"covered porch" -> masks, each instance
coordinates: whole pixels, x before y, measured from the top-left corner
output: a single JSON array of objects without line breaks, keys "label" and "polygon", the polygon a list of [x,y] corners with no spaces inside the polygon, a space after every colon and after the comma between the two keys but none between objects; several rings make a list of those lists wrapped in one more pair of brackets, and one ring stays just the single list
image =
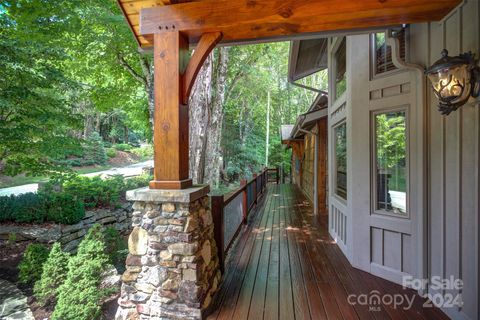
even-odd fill
[{"label": "covered porch", "polygon": [[405,289],[398,285],[352,267],[334,240],[328,233],[327,215],[314,215],[312,207],[298,187],[293,184],[268,184],[266,195],[258,204],[257,209],[249,215],[248,223],[232,247],[226,262],[224,279],[208,319],[449,319],[438,308],[424,308],[425,299],[421,298],[414,290]]}]

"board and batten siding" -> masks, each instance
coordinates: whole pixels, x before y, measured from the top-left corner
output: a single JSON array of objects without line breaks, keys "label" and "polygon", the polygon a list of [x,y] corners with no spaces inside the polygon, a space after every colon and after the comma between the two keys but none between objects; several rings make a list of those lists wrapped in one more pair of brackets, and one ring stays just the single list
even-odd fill
[{"label": "board and batten siding", "polygon": [[[428,181],[428,226],[427,237],[428,251],[427,272],[429,277],[436,276],[443,278],[453,277],[463,279],[464,286],[461,292],[464,305],[460,308],[443,308],[450,317],[457,319],[480,319],[479,280],[479,171],[480,116],[479,102],[473,100],[448,116],[442,116],[437,110],[438,101],[434,96],[432,90],[427,90],[427,131],[428,159],[427,163]],[[432,65],[440,56],[441,49],[445,48],[449,51],[449,55],[454,56],[467,51],[472,51],[478,59],[480,53],[480,0],[466,1],[442,21],[411,25],[411,61],[427,66]],[[432,294],[439,291],[429,290]],[[447,290],[447,293],[456,293]]]}]

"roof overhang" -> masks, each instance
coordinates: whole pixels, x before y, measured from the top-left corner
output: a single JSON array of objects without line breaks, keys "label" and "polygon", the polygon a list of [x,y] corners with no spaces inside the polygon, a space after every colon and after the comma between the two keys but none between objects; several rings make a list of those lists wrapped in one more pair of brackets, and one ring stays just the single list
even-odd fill
[{"label": "roof overhang", "polygon": [[310,132],[310,131],[320,119],[328,116],[328,108],[324,108],[322,109],[316,110],[309,112],[303,114],[298,117],[291,134],[291,139],[302,139],[306,134]]},{"label": "roof overhang", "polygon": [[316,38],[318,39],[296,40],[292,41],[290,49],[289,62],[288,78],[291,83],[327,68],[328,38]]},{"label": "roof overhang", "polygon": [[249,43],[259,41],[290,40],[296,36],[305,38],[313,35],[327,37],[341,32],[347,34],[354,31],[398,25],[441,20],[463,0],[390,0],[386,1],[370,0],[284,0],[280,2],[273,0],[250,0],[246,1],[218,0],[200,0],[191,2],[187,0],[117,0],[141,48],[151,47],[153,43],[153,34],[175,30],[184,34],[190,44],[196,44],[202,34],[212,32],[221,32],[223,36],[222,43],[227,44]]}]

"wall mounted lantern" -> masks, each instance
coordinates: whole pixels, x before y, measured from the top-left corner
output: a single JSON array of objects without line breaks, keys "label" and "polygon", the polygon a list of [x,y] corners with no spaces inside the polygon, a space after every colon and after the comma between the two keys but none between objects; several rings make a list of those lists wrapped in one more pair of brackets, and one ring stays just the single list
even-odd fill
[{"label": "wall mounted lantern", "polygon": [[429,79],[433,88],[435,94],[439,100],[439,104],[438,109],[442,114],[447,115],[456,110],[467,102],[471,96],[475,98],[479,96],[480,92],[480,69],[478,66],[473,54],[469,52],[453,57],[448,56],[448,52],[445,48],[441,53],[442,57],[429,68],[425,72]]}]

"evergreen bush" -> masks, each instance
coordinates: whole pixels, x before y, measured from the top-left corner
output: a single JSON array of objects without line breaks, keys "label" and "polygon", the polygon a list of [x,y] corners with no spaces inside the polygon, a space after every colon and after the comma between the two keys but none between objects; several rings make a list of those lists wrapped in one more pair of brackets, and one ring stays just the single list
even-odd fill
[{"label": "evergreen bush", "polygon": [[107,150],[106,148],[106,153],[109,158],[114,158],[117,154],[117,153],[116,149],[112,148],[108,148]]},{"label": "evergreen bush", "polygon": [[126,179],[120,175],[116,175],[104,180],[100,176],[92,177],[76,176],[70,177],[62,182],[60,187],[54,184],[59,182],[57,181],[46,184],[37,194],[29,193],[16,196],[4,196],[0,197],[0,222],[10,221],[20,223],[41,223],[46,221],[64,224],[74,224],[79,222],[85,216],[85,209],[100,207],[114,208],[118,206],[122,197],[124,196],[125,191],[142,187],[147,186],[152,177],[148,175],[143,175]]},{"label": "evergreen bush", "polygon": [[104,232],[105,238],[106,248],[106,252],[110,259],[110,263],[116,266],[120,266],[124,265],[128,252],[128,246],[126,241],[119,232],[119,231],[112,227],[107,227]]},{"label": "evergreen bush", "polygon": [[45,245],[32,243],[28,245],[24,253],[21,261],[18,267],[19,271],[19,282],[24,284],[29,283],[33,283],[40,279],[42,274],[42,270],[43,266],[47,259],[49,254],[49,250]]},{"label": "evergreen bush", "polygon": [[136,155],[142,159],[149,159],[153,158],[153,146],[142,146],[144,147],[140,147],[131,149],[131,152]]},{"label": "evergreen bush", "polygon": [[92,133],[84,147],[84,158],[83,165],[90,165],[97,164],[102,165],[106,163],[107,157],[102,139],[97,132]]},{"label": "evergreen bush", "polygon": [[42,198],[38,194],[32,193],[26,193],[14,197],[14,200],[11,209],[12,221],[19,223],[42,223],[45,217]]},{"label": "evergreen bush", "polygon": [[89,231],[78,247],[77,255],[70,258],[66,280],[60,287],[58,291],[57,304],[51,318],[53,320],[90,320],[100,318],[101,310],[100,302],[103,297],[103,292],[98,289],[101,282],[101,275],[108,265],[109,259],[106,253],[104,234],[101,226],[95,225]]},{"label": "evergreen bush", "polygon": [[15,198],[15,196],[11,195],[13,196],[1,196],[0,199],[0,221],[8,221],[12,220],[13,216],[13,209]]},{"label": "evergreen bush", "polygon": [[40,304],[44,306],[55,302],[59,288],[64,282],[67,276],[68,268],[69,254],[62,251],[60,243],[55,243],[52,248],[44,265],[41,277],[35,284],[34,289],[34,294]]},{"label": "evergreen bush", "polygon": [[122,151],[130,151],[132,148],[129,144],[123,143],[119,144],[113,144],[115,145],[111,146],[117,150]]},{"label": "evergreen bush", "polygon": [[62,192],[63,193],[52,193],[49,197],[49,201],[45,203],[46,209],[46,217],[47,221],[50,221],[63,224],[74,224],[80,222],[85,215],[85,210],[83,202],[76,197],[71,194],[66,193]]},{"label": "evergreen bush", "polygon": [[63,191],[73,196],[74,195],[83,201],[86,208],[103,207],[113,207],[117,205],[120,199],[120,195],[124,187],[124,178],[121,176],[114,176],[108,179],[103,180],[100,176],[92,177],[86,177],[80,176],[67,181],[63,185]]},{"label": "evergreen bush", "polygon": [[124,191],[126,191],[142,187],[145,187],[149,185],[149,182],[154,178],[151,176],[146,174],[138,176],[125,179],[124,185],[125,183]]},{"label": "evergreen bush", "polygon": [[44,221],[45,215],[42,198],[38,195],[33,193],[26,193],[26,194],[6,196],[0,197],[0,222],[9,221],[20,223],[40,223]]}]

